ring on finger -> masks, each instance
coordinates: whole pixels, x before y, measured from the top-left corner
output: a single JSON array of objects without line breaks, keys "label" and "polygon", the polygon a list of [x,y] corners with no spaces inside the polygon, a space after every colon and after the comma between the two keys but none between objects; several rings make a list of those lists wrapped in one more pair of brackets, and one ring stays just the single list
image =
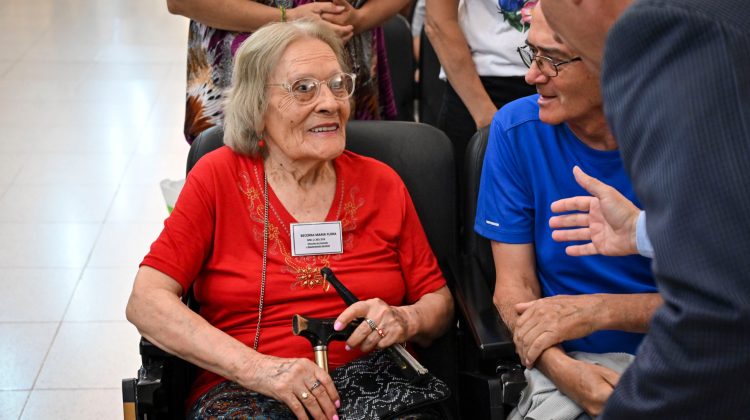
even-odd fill
[{"label": "ring on finger", "polygon": [[310,391],[313,391],[321,385],[321,382],[319,380],[315,380],[315,382],[309,387]]},{"label": "ring on finger", "polygon": [[385,335],[385,334],[383,330],[377,326],[377,325],[372,319],[366,318],[365,321],[371,329],[373,331],[377,332],[377,333],[382,339]]},{"label": "ring on finger", "polygon": [[306,392],[302,392],[300,396],[300,397],[302,400],[306,400],[309,396],[310,395]]}]

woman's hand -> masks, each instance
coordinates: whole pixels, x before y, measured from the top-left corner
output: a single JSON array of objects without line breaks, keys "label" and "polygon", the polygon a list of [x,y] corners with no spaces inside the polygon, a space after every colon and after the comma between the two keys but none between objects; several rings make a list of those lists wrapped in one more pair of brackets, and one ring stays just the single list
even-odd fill
[{"label": "woman's hand", "polygon": [[[396,343],[402,343],[410,339],[409,319],[410,317],[406,308],[390,306],[382,300],[377,298],[356,302],[350,306],[339,315],[333,328],[339,331],[352,321],[358,318],[366,319],[355,330],[346,342],[349,349],[358,347],[364,352],[369,352],[376,348],[386,348]],[[372,326],[366,321],[371,320]]]},{"label": "woman's hand", "polygon": [[[353,35],[354,26],[336,17],[342,13],[346,13],[346,6],[329,2],[312,2],[292,8],[286,10],[288,20],[295,20],[305,18],[322,22],[326,26],[333,30],[342,40],[345,44]],[[350,9],[352,7],[345,2]]]},{"label": "woman's hand", "polygon": [[344,26],[352,26],[354,33],[359,33],[358,29],[360,25],[358,25],[359,19],[359,10],[354,8],[347,0],[332,0],[332,4],[334,4],[341,8],[341,11],[337,13],[332,13],[324,12],[320,15],[322,19],[333,24]]},{"label": "woman's hand", "polygon": [[310,360],[306,359],[280,358],[266,355],[258,354],[258,359],[249,370],[251,377],[247,379],[240,378],[238,382],[245,387],[285,403],[299,419],[309,419],[311,415],[313,419],[332,419],[336,415],[336,408],[340,406],[340,398],[331,378],[327,373]]}]

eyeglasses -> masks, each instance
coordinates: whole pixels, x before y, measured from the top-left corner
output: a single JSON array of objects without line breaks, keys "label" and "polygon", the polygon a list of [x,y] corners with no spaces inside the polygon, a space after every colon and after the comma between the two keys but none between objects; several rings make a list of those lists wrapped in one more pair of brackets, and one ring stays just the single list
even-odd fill
[{"label": "eyeglasses", "polygon": [[321,84],[325,83],[335,98],[342,100],[347,99],[352,96],[354,92],[356,75],[342,72],[334,75],[327,80],[321,81],[314,78],[301,78],[290,83],[274,84],[269,84],[266,86],[280,86],[287,90],[299,103],[303,104],[311,102],[317,98],[319,94]]},{"label": "eyeglasses", "polygon": [[523,63],[529,68],[531,68],[532,63],[536,62],[538,68],[542,74],[548,77],[556,77],[559,72],[559,67],[566,64],[582,60],[580,56],[569,59],[569,60],[556,62],[551,58],[544,56],[538,55],[536,50],[527,45],[522,47],[518,47],[517,50],[522,59]]}]

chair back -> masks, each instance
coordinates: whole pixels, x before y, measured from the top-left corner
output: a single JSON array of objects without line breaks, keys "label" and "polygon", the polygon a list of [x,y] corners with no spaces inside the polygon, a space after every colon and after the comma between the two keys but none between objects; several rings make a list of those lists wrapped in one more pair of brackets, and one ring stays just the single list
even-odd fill
[{"label": "chair back", "polygon": [[461,275],[456,284],[456,296],[461,312],[461,333],[459,378],[461,418],[501,420],[517,404],[526,383],[522,367],[518,364],[512,334],[501,321],[493,300],[496,273],[489,240],[475,233],[474,226],[481,175],[489,134],[489,126],[477,131],[469,142],[465,153],[464,203]]},{"label": "chair back", "polygon": [[416,65],[412,45],[412,37],[409,22],[402,16],[397,14],[384,23],[383,27],[387,57],[391,80],[397,111],[397,120],[404,121],[414,121],[415,84],[414,79]]},{"label": "chair back", "polygon": [[457,255],[457,230],[455,202],[456,198],[455,178],[453,168],[453,156],[452,147],[448,138],[443,132],[429,125],[411,122],[379,121],[351,121],[347,126],[347,149],[359,154],[371,157],[387,164],[397,172],[404,182],[410,194],[430,244],[441,265]]},{"label": "chair back", "polygon": [[194,140],[191,145],[188,155],[186,165],[186,174],[189,173],[192,168],[202,156],[222,146],[223,144],[223,128],[218,126],[214,126],[200,133]]},{"label": "chair back", "polygon": [[475,133],[468,144],[465,156],[465,197],[465,211],[463,225],[464,230],[462,243],[463,253],[475,259],[478,263],[484,278],[488,281],[489,290],[494,290],[495,272],[495,267],[489,240],[475,233],[474,226],[480,182],[485,153],[489,136],[489,127],[484,127]]}]

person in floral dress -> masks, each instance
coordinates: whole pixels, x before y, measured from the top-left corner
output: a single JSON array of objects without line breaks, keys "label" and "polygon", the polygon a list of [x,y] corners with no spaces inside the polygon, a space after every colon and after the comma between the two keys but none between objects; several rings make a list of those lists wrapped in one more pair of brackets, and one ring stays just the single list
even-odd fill
[{"label": "person in floral dress", "polygon": [[322,21],[337,33],[346,43],[346,50],[356,76],[357,90],[352,115],[353,119],[396,119],[396,109],[388,67],[383,34],[381,24],[395,15],[409,0],[383,0],[357,1],[335,0],[331,2],[315,2],[311,0],[226,0],[220,5],[208,0],[167,0],[169,12],[190,18],[188,43],[186,105],[184,131],[185,138],[189,144],[203,131],[213,126],[223,125],[223,106],[231,81],[231,71],[234,54],[241,43],[260,27],[271,22],[283,20],[309,19]]}]

